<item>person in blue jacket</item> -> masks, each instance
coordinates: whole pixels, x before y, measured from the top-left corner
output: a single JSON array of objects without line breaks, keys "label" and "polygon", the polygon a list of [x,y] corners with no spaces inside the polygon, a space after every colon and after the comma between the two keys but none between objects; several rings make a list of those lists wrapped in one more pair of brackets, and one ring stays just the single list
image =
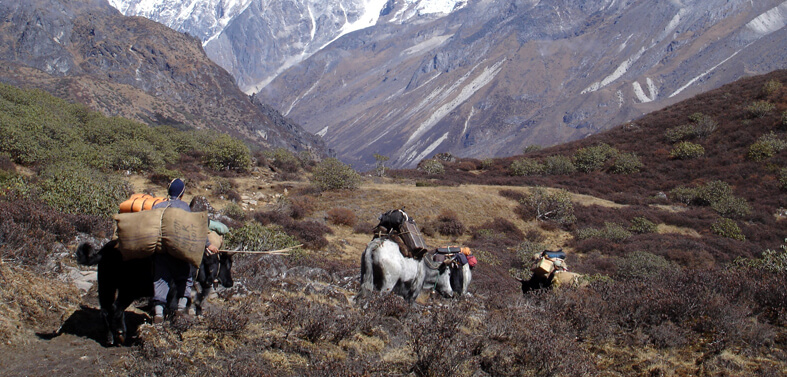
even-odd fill
[{"label": "person in blue jacket", "polygon": [[[154,312],[153,323],[162,323],[164,319],[164,310],[167,304],[167,299],[172,286],[177,287],[177,311],[183,313],[187,306],[193,284],[194,267],[189,262],[173,257],[167,253],[155,253],[153,258],[154,298],[153,296]],[[171,181],[168,186],[168,201],[156,204],[152,209],[163,208],[178,208],[191,213],[189,205],[182,200],[185,189],[185,183],[179,178]],[[218,248],[206,239],[206,248],[208,255],[219,252]]]}]

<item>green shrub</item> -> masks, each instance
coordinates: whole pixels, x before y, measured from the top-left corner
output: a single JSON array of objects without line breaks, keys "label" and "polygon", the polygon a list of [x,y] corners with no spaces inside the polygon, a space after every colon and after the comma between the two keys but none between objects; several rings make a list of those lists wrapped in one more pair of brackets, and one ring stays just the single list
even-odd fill
[{"label": "green shrub", "polygon": [[589,172],[597,170],[603,167],[604,163],[611,158],[615,157],[618,153],[617,149],[610,146],[607,144],[603,143],[596,146],[581,148],[574,153],[574,164],[577,170],[584,172]]},{"label": "green shrub", "polygon": [[132,192],[130,187],[126,181],[117,175],[107,174],[88,168],[62,163],[48,166],[40,174],[39,188],[41,200],[59,211],[72,214],[82,214],[104,216],[108,216],[117,212],[119,204],[130,196]]},{"label": "green shrub", "polygon": [[531,145],[529,145],[524,148],[523,149],[523,154],[527,154],[533,152],[539,151],[542,149],[543,149],[541,145],[533,144]]},{"label": "green shrub", "polygon": [[781,118],[781,124],[782,128],[787,128],[787,110],[783,112]]},{"label": "green shrub", "polygon": [[163,153],[145,140],[139,139],[124,139],[104,147],[104,152],[113,170],[137,172],[144,171],[153,171],[164,166],[165,162],[165,157]]},{"label": "green shrub", "polygon": [[259,223],[255,221],[248,221],[241,227],[230,232],[225,239],[228,248],[234,249],[239,246],[243,250],[256,250],[260,251],[269,250],[278,250],[294,246],[299,243],[296,239],[285,232],[281,226],[277,225],[273,225],[263,226]]},{"label": "green shrub", "polygon": [[680,159],[684,160],[696,158],[703,156],[705,152],[704,148],[700,145],[686,141],[678,143],[674,146],[670,153],[670,157],[674,159]]},{"label": "green shrub", "polygon": [[766,97],[770,96],[777,93],[781,90],[783,86],[781,82],[776,80],[768,80],[763,86],[762,90],[762,94]]},{"label": "green shrub", "polygon": [[754,161],[761,161],[772,157],[777,153],[787,148],[787,141],[781,139],[773,132],[762,136],[753,144],[750,147],[747,157]]},{"label": "green shrub", "polygon": [[245,221],[247,217],[246,213],[241,206],[236,203],[231,202],[222,210],[222,214],[228,217],[238,221]]},{"label": "green shrub", "polygon": [[543,251],[548,249],[547,245],[537,242],[529,241],[525,240],[516,247],[516,253],[517,257],[525,266],[529,266],[533,261],[533,257],[535,254],[539,254]]},{"label": "green shrub", "polygon": [[775,105],[767,101],[759,100],[761,101],[756,101],[748,105],[746,109],[750,116],[760,118],[766,116],[767,114],[775,109]]},{"label": "green shrub", "polygon": [[376,163],[375,172],[378,177],[383,177],[385,174],[385,162],[391,159],[387,156],[381,155],[376,153],[372,156],[375,158]]},{"label": "green shrub", "polygon": [[756,142],[750,146],[748,151],[747,158],[753,161],[759,162],[770,158],[774,156],[776,152],[771,145],[764,143]]},{"label": "green shrub", "polygon": [[787,190],[787,168],[782,168],[779,172],[779,176],[778,178],[780,186],[782,190]]},{"label": "green shrub", "polygon": [[490,168],[494,165],[494,159],[490,158],[486,158],[481,161],[481,165],[482,169],[486,170]]},{"label": "green shrub", "polygon": [[672,268],[676,268],[675,265],[663,257],[658,255],[643,251],[634,251],[621,258],[615,259],[615,263],[617,270],[615,274],[615,278],[626,280],[639,279],[657,276]]},{"label": "green shrub", "polygon": [[665,136],[670,143],[674,143],[695,138],[705,138],[714,132],[718,127],[718,122],[709,116],[698,112],[689,116],[689,120],[691,123],[682,125],[669,129],[665,132]]},{"label": "green shrub", "polygon": [[633,234],[620,225],[612,222],[605,222],[605,227],[600,229],[592,228],[584,228],[577,231],[576,236],[577,239],[582,240],[592,238],[601,238],[619,242],[623,241],[631,237]]},{"label": "green shrub", "polygon": [[737,240],[744,241],[745,237],[735,221],[727,218],[720,218],[714,222],[711,226],[711,231],[715,234],[720,236]]},{"label": "green shrub", "polygon": [[439,161],[435,159],[428,159],[430,160],[425,160],[418,164],[418,169],[433,175],[444,174],[445,170],[443,164]]},{"label": "green shrub", "polygon": [[723,216],[738,218],[748,216],[751,212],[751,207],[746,202],[744,198],[734,197],[730,195],[712,203],[710,206],[716,212]]},{"label": "green shrub", "polygon": [[639,172],[643,165],[635,153],[621,153],[615,160],[612,167],[611,171],[616,174],[630,174],[634,173]]},{"label": "green shrub", "polygon": [[544,159],[544,173],[548,175],[566,175],[575,173],[577,169],[572,161],[569,157],[561,155],[555,155],[553,156],[549,156]]},{"label": "green shrub", "polygon": [[284,148],[278,148],[272,151],[264,153],[266,157],[271,161],[271,165],[282,172],[289,173],[296,173],[301,165],[299,159],[290,151]]},{"label": "green shrub", "polygon": [[240,172],[245,172],[251,169],[252,164],[251,153],[248,147],[240,140],[222,134],[212,141],[207,147],[205,151],[205,165],[210,168],[217,171],[228,170],[234,170]]},{"label": "green shrub", "polygon": [[734,217],[742,217],[750,214],[751,209],[744,199],[733,196],[732,188],[725,182],[716,180],[695,188],[680,187],[671,191],[671,195],[676,200],[688,204],[703,206],[709,206],[715,211],[723,216]]},{"label": "green shrub", "polygon": [[216,195],[225,196],[231,192],[235,189],[235,184],[230,180],[222,177],[218,177],[214,179],[213,192]]},{"label": "green shrub", "polygon": [[628,229],[630,232],[638,234],[655,233],[657,230],[657,225],[644,217],[636,217],[631,220],[631,224]]},{"label": "green shrub", "polygon": [[353,190],[359,187],[361,182],[361,178],[359,174],[349,166],[334,158],[328,158],[318,163],[314,169],[312,180],[315,185],[322,190],[331,190],[348,189]]},{"label": "green shrub", "polygon": [[780,250],[773,250],[769,249],[765,250],[760,258],[738,258],[733,262],[733,266],[751,268],[758,271],[765,270],[772,272],[782,272],[787,271],[787,239],[784,239],[785,244],[780,245]]},{"label": "green shrub", "polygon": [[542,187],[536,187],[524,198],[520,200],[520,205],[519,214],[525,220],[536,219],[542,221],[552,221],[561,224],[573,224],[576,220],[574,213],[573,204],[567,191],[560,189],[551,192]]},{"label": "green shrub", "polygon": [[544,166],[535,159],[527,158],[522,158],[517,160],[513,161],[509,167],[509,174],[516,176],[525,176],[538,175],[543,174]]},{"label": "green shrub", "polygon": [[670,143],[674,143],[695,137],[696,135],[695,130],[693,125],[689,124],[686,124],[675,127],[669,129],[665,132],[665,136]]},{"label": "green shrub", "polygon": [[701,138],[707,137],[715,131],[718,127],[718,122],[709,116],[699,112],[693,114],[689,116],[689,119],[692,123],[693,132],[694,136]]}]

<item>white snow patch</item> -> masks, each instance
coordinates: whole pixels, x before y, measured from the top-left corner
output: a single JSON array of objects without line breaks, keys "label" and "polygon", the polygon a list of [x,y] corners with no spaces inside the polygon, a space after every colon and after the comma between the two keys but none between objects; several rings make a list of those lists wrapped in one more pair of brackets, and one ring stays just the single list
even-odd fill
[{"label": "white snow patch", "polygon": [[321,76],[320,79],[316,80],[310,88],[305,92],[296,98],[292,103],[286,112],[285,111],[282,115],[286,117],[292,110],[295,106],[301,99],[306,97],[320,82],[322,78]]},{"label": "white snow patch", "polygon": [[583,94],[590,92],[594,92],[604,87],[613,82],[624,75],[633,64],[635,62],[646,52],[646,48],[642,47],[638,53],[621,63],[615,71],[610,75],[605,78],[601,81],[593,84],[580,93]]},{"label": "white snow patch", "polygon": [[657,96],[657,89],[652,79],[648,77],[646,80],[648,90],[648,94],[646,94],[639,83],[635,81],[632,85],[635,94],[638,100],[643,103],[651,102],[655,100]]},{"label": "white snow patch", "polygon": [[441,137],[431,144],[420,154],[415,158],[415,161],[420,161],[427,157],[441,144],[448,138],[449,134],[447,131],[445,134],[441,136]]},{"label": "white snow patch", "polygon": [[469,122],[473,116],[475,112],[475,110],[474,105],[471,109],[470,113],[467,118],[464,124],[463,130],[460,136],[462,136],[466,133],[468,126]]},{"label": "white snow patch", "polygon": [[320,130],[315,134],[321,137],[325,137],[329,129],[329,126],[327,126]]},{"label": "white snow patch", "polygon": [[786,1],[764,13],[746,24],[746,27],[755,32],[763,36],[779,30],[787,25],[787,1]]},{"label": "white snow patch", "polygon": [[[433,111],[431,115],[413,132],[405,144],[409,144],[414,140],[416,140],[429,130],[435,125],[445,116],[462,103],[468,99],[479,90],[493,80],[502,69],[505,58],[490,67],[485,67],[482,73],[463,88],[459,94],[439,108]],[[476,68],[474,67],[470,72]]]},{"label": "white snow patch", "polygon": [[630,34],[626,39],[620,46],[618,49],[618,51],[619,53],[623,51],[627,45],[628,41],[632,38],[633,34]]},{"label": "white snow patch", "polygon": [[666,37],[676,29],[679,24],[681,20],[683,15],[687,12],[687,8],[681,8],[678,12],[670,21],[661,34],[659,38],[661,40],[665,39]]},{"label": "white snow patch", "polygon": [[431,50],[441,45],[447,40],[453,36],[453,34],[449,35],[446,35],[434,37],[402,51],[401,55],[410,55],[423,52]]},{"label": "white snow patch", "polygon": [[695,82],[711,72],[726,62],[731,59],[752,43],[750,43],[743,48],[737,51],[730,56],[693,79],[683,86],[676,90],[676,91],[669,95],[669,99],[677,95],[687,88]]}]

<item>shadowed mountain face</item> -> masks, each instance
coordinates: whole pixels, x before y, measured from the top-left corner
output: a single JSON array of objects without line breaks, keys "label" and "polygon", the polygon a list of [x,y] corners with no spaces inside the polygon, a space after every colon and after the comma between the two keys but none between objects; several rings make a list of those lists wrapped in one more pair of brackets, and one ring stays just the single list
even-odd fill
[{"label": "shadowed mountain face", "polygon": [[787,2],[772,0],[756,2],[739,0],[683,1],[512,1],[490,0],[470,2],[465,7],[439,18],[418,18],[405,23],[389,22],[396,8],[374,26],[345,35],[276,78],[256,95],[324,139],[340,158],[357,166],[371,166],[375,152],[390,157],[393,166],[410,167],[440,151],[460,156],[481,158],[516,154],[529,144],[548,145],[584,137],[739,78],[787,67],[787,50],[783,49],[787,34]]},{"label": "shadowed mountain face", "polygon": [[122,116],[154,124],[169,124],[181,127],[211,128],[238,136],[262,147],[285,147],[296,150],[314,149],[318,154],[324,151],[324,145],[320,139],[308,133],[267,106],[257,103],[238,89],[230,75],[206,56],[199,40],[140,17],[125,17],[103,0],[80,1],[50,0],[32,0],[23,2],[0,2],[0,15],[4,21],[0,26],[0,63],[0,80],[19,86],[40,88],[73,101],[84,103],[107,114]]}]

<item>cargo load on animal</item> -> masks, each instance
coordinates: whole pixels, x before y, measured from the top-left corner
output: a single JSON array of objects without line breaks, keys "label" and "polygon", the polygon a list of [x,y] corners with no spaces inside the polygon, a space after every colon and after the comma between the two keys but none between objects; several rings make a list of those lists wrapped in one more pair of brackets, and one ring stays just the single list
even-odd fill
[{"label": "cargo load on animal", "polygon": [[565,261],[566,255],[561,248],[560,250],[554,251],[544,250],[543,252],[534,254],[532,258],[533,264],[530,271],[534,272],[529,280],[521,279],[517,279],[521,283],[523,293],[544,288],[556,288],[562,286],[582,286],[580,279],[581,275],[568,271],[568,266]]},{"label": "cargo load on animal", "polygon": [[195,266],[200,265],[208,232],[208,221],[207,212],[189,212],[176,208],[160,208],[138,212],[116,214],[114,218],[116,222],[118,248],[124,260],[138,259],[148,257],[155,253],[165,252],[178,259],[185,260]]},{"label": "cargo load on animal", "polygon": [[406,212],[402,209],[396,209],[383,213],[379,218],[379,222],[374,231],[374,238],[386,238],[395,242],[399,245],[399,249],[403,256],[410,258],[421,259],[427,251],[427,246],[414,220],[408,216]]},{"label": "cargo load on animal", "polygon": [[152,209],[153,206],[159,203],[167,201],[167,199],[162,197],[154,197],[150,195],[146,194],[137,193],[130,196],[131,197],[119,205],[119,212],[124,213],[139,212]]}]

